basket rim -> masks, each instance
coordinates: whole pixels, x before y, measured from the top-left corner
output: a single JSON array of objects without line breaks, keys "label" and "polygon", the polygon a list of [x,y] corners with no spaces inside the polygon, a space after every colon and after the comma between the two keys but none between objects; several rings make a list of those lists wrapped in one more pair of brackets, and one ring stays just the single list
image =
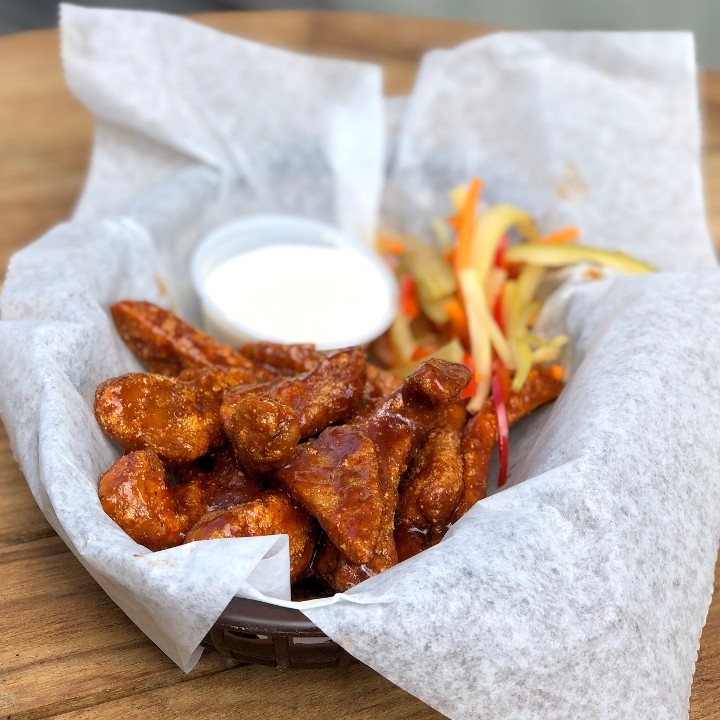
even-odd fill
[{"label": "basket rim", "polygon": [[273,636],[316,637],[321,638],[328,637],[298,609],[274,605],[264,602],[245,598],[233,597],[213,626],[218,629],[247,634]]}]

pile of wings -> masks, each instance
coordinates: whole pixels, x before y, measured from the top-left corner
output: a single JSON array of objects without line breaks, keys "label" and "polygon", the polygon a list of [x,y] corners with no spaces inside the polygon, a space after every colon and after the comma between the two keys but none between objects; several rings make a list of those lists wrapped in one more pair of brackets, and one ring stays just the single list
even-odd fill
[{"label": "pile of wings", "polygon": [[[431,358],[404,380],[368,362],[363,348],[349,348],[327,355],[306,344],[251,343],[236,349],[221,344],[168,311],[147,302],[121,301],[110,308],[120,337],[149,371],[106,380],[97,389],[94,408],[100,427],[126,451],[100,479],[99,494],[104,511],[137,542],[154,551],[203,539],[288,534],[292,583],[314,575],[330,592],[345,590],[440,541],[450,525],[485,495],[490,455],[497,438],[497,420],[490,400],[472,417],[459,397],[472,378],[466,366]],[[510,424],[557,396],[563,384],[541,366],[535,366],[520,392],[511,394],[506,405]]]}]

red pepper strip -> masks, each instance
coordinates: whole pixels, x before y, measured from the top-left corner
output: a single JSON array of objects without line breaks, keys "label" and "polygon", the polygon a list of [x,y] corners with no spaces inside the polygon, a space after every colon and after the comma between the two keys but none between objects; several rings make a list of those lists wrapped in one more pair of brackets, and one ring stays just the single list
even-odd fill
[{"label": "red pepper strip", "polygon": [[476,387],[475,370],[475,366],[472,357],[469,353],[465,353],[463,357],[463,363],[472,371],[472,377],[469,383],[460,395],[460,399],[469,399],[474,396]]},{"label": "red pepper strip", "polygon": [[505,266],[504,255],[507,248],[509,244],[509,238],[506,232],[501,238],[498,244],[495,255],[494,262],[495,267],[503,268]]},{"label": "red pepper strip", "polygon": [[420,309],[417,297],[417,289],[416,284],[410,275],[407,274],[402,277],[400,284],[400,309],[403,315],[410,319],[416,319],[420,314]]},{"label": "red pepper strip", "polygon": [[497,421],[498,437],[499,470],[497,483],[497,487],[500,488],[505,484],[507,477],[509,453],[509,428],[507,412],[502,386],[501,380],[496,366],[493,370],[491,381],[491,392]]}]

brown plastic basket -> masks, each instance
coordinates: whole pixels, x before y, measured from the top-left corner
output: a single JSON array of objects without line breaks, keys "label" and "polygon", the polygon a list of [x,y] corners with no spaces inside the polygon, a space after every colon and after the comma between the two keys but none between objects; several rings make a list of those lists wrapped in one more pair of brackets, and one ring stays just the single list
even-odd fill
[{"label": "brown plastic basket", "polygon": [[249,599],[233,598],[202,643],[205,647],[212,647],[225,656],[244,663],[274,666],[280,669],[302,669],[336,667],[345,667],[356,660],[351,655],[329,638],[297,609],[280,607]]}]

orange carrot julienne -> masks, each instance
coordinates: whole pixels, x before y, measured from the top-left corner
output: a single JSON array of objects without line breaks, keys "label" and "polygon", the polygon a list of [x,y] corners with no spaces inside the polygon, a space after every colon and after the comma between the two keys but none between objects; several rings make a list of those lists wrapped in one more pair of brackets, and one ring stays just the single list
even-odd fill
[{"label": "orange carrot julienne", "polygon": [[402,241],[382,236],[378,240],[378,245],[380,250],[383,254],[399,256],[403,254],[406,250],[406,246]]},{"label": "orange carrot julienne", "polygon": [[462,207],[457,217],[457,237],[455,259],[455,268],[456,272],[463,268],[468,266],[470,262],[470,248],[475,224],[477,203],[482,189],[482,182],[479,177],[474,177],[470,184]]},{"label": "orange carrot julienne", "polygon": [[560,380],[560,381],[564,379],[564,371],[561,365],[553,364],[548,367],[548,370],[552,378],[556,380]]},{"label": "orange carrot julienne", "polygon": [[580,229],[576,226],[570,226],[551,233],[545,236],[538,238],[536,242],[547,244],[568,244],[576,241],[580,236]]},{"label": "orange carrot julienne", "polygon": [[438,349],[438,344],[429,344],[427,345],[422,345],[415,349],[410,358],[413,361],[417,361],[427,357]]},{"label": "orange carrot julienne", "polygon": [[472,371],[472,376],[469,383],[460,395],[460,399],[469,399],[474,396],[476,388],[476,374],[474,362],[472,357],[469,353],[465,353],[463,357],[463,363]]},{"label": "orange carrot julienne", "polygon": [[444,302],[444,308],[449,320],[453,335],[459,339],[466,349],[469,345],[469,333],[466,313],[460,301],[456,297],[452,297]]},{"label": "orange carrot julienne", "polygon": [[405,274],[400,281],[400,307],[402,314],[411,319],[417,318],[420,314],[420,308],[417,296],[417,287],[415,282],[409,274]]}]

